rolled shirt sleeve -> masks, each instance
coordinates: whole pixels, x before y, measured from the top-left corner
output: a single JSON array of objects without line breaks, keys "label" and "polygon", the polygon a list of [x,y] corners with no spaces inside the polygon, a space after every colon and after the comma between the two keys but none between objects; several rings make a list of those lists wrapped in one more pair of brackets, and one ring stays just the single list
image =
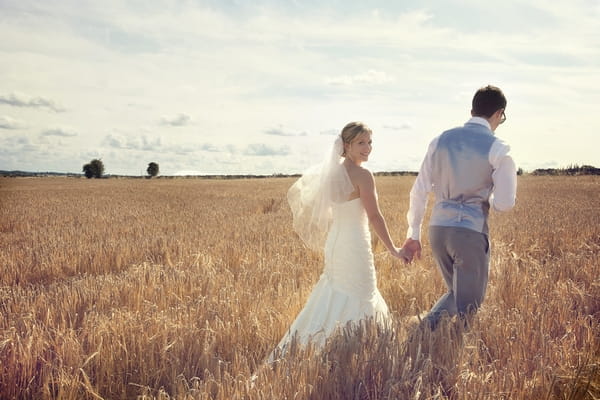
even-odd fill
[{"label": "rolled shirt sleeve", "polygon": [[415,240],[420,240],[421,227],[428,201],[428,194],[432,189],[431,173],[432,171],[432,155],[436,148],[439,137],[436,137],[430,144],[427,152],[423,161],[417,177],[410,192],[410,203],[409,210],[407,214],[408,228],[406,237]]},{"label": "rolled shirt sleeve", "polygon": [[516,200],[517,179],[515,163],[509,153],[511,148],[500,139],[496,139],[490,150],[489,157],[489,161],[493,168],[492,178],[494,186],[490,200],[490,207],[497,211],[508,211],[514,207]]}]

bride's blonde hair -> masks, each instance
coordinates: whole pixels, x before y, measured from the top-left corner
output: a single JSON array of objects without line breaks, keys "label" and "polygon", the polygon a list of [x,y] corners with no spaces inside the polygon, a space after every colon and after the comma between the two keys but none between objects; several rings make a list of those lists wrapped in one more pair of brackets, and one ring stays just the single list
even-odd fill
[{"label": "bride's blonde hair", "polygon": [[[344,144],[350,144],[354,139],[363,134],[366,133],[372,134],[371,129],[365,124],[361,122],[350,122],[343,128],[340,135]],[[346,156],[345,145],[341,154],[344,158]]]}]

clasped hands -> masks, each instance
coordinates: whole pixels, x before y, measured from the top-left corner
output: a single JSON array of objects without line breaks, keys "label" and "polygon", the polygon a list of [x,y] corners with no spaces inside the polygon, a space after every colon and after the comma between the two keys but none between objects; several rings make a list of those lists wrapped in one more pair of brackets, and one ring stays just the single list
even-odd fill
[{"label": "clasped hands", "polygon": [[392,254],[396,257],[404,261],[405,264],[411,263],[415,258],[420,260],[421,256],[421,245],[419,240],[415,240],[408,237],[400,249],[396,248]]}]

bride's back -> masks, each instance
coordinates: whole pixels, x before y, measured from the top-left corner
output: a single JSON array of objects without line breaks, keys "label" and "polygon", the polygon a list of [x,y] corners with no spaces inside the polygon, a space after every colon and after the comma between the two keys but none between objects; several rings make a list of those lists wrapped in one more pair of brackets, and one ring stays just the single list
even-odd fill
[{"label": "bride's back", "polygon": [[361,183],[368,179],[370,172],[366,169],[351,162],[343,162],[351,182],[355,189],[349,196],[348,200],[352,200],[360,197],[360,189]]}]

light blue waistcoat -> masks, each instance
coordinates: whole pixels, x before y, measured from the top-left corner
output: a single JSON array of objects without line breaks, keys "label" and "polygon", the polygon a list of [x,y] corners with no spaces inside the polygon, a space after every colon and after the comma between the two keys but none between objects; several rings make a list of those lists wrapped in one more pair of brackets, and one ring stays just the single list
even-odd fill
[{"label": "light blue waistcoat", "polygon": [[445,131],[439,138],[436,148],[432,155],[432,173],[433,191],[435,195],[435,203],[429,225],[436,226],[461,227],[488,234],[487,220],[489,209],[489,198],[493,188],[492,174],[493,168],[489,161],[489,154],[492,144],[496,140],[491,130],[483,125],[467,122],[464,126]]}]

